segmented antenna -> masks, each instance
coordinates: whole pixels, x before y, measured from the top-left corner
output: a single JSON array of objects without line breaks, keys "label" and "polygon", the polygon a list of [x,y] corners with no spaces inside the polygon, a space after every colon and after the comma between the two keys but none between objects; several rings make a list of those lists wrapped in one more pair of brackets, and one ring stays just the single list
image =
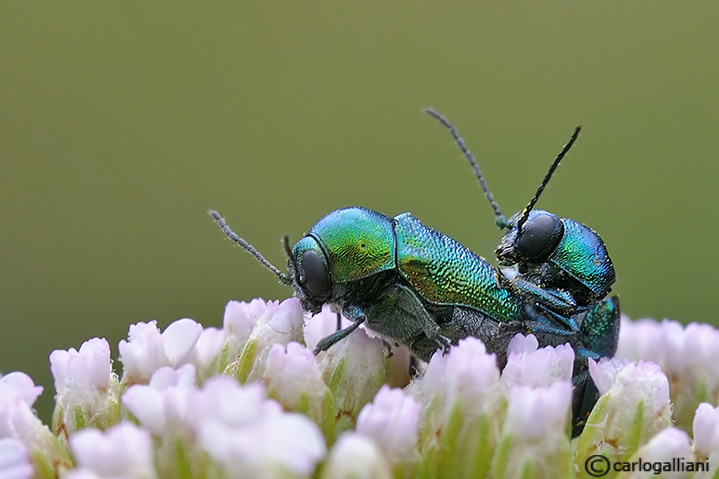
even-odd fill
[{"label": "segmented antenna", "polygon": [[517,224],[518,233],[521,232],[522,227],[527,220],[530,212],[534,207],[539,198],[561,161],[571,148],[576,140],[581,129],[581,126],[577,126],[572,135],[569,141],[562,149],[552,164],[535,194],[527,206],[523,209],[522,214]]},{"label": "segmented antenna", "polygon": [[249,243],[232,231],[232,230],[216,210],[210,210],[209,213],[225,235],[236,244],[243,248],[252,255],[263,265],[279,278],[281,283],[287,285],[291,285],[291,282],[288,276],[273,265]]},{"label": "segmented antenna", "polygon": [[299,271],[297,263],[290,244],[289,236],[285,235],[283,238],[283,246],[288,257],[292,265],[293,270],[297,275]]},{"label": "segmented antenna", "polygon": [[492,194],[481,170],[474,156],[469,149],[463,139],[459,134],[458,130],[441,114],[431,108],[427,108],[423,111],[439,121],[451,134],[455,142],[471,165],[488,200],[494,211],[495,217],[495,222],[500,229],[507,228],[507,222]]}]

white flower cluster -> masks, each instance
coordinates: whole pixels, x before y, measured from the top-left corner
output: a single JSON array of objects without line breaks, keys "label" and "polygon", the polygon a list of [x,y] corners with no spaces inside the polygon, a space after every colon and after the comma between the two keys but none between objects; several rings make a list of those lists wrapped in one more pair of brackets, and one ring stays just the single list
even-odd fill
[{"label": "white flower cluster", "polygon": [[659,322],[649,319],[641,319],[634,322],[623,316],[621,325],[619,342],[616,356],[634,361],[643,360],[651,361],[659,365],[668,378],[670,387],[670,395],[674,408],[674,418],[677,424],[686,429],[691,426],[695,411],[700,403],[707,402],[715,405],[719,404],[719,331],[706,324],[693,323],[684,326],[675,321],[665,320]]},{"label": "white flower cluster", "polygon": [[[78,349],[54,351],[50,357],[57,393],[52,429],[43,425],[31,408],[42,389],[22,372],[0,376],[0,478],[14,479],[45,478],[90,479],[148,479],[174,477],[245,478],[447,478],[592,477],[585,465],[598,454],[610,461],[708,461],[712,470],[665,477],[714,477],[719,466],[719,410],[717,406],[719,333],[710,326],[623,320],[618,357],[589,362],[589,373],[601,395],[578,439],[570,439],[574,352],[568,345],[540,348],[535,337],[518,335],[510,342],[506,367],[500,373],[495,356],[476,338],[466,338],[446,354],[436,353],[424,368],[424,374],[408,383],[408,353],[400,350],[389,358],[386,344],[360,329],[316,357],[311,350],[321,338],[336,330],[336,316],[327,308],[307,322],[296,298],[281,302],[228,303],[222,329],[204,328],[191,319],[179,319],[161,332],[154,322],[131,325],[128,340],[119,342],[122,377],[113,372],[109,344],[103,339],[90,339]],[[694,406],[688,423],[678,422],[672,427],[672,401]]]}]

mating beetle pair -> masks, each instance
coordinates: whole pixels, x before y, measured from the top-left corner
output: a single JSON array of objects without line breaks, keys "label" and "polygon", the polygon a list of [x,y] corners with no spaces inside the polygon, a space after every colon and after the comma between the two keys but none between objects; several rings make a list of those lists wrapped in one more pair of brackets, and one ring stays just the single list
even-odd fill
[{"label": "mating beetle pair", "polygon": [[393,218],[365,208],[355,207],[336,210],[323,217],[292,249],[286,236],[283,243],[288,257],[288,270],[286,275],[270,263],[252,246],[233,232],[216,211],[210,213],[226,235],[254,256],[286,285],[292,286],[304,309],[312,313],[318,313],[326,303],[352,321],[351,325],[321,340],[315,353],[328,349],[363,324],[390,341],[407,345],[417,358],[427,361],[436,350],[446,348],[467,336],[479,337],[496,356],[503,367],[508,343],[517,333],[534,334],[542,346],[569,343],[575,351],[573,413],[574,435],[578,434],[598,396],[587,370],[587,359],[614,355],[619,325],[619,305],[616,297],[606,298],[615,279],[614,269],[601,238],[591,229],[572,220],[533,208],[558,165],[578,136],[579,127],[555,160],[528,206],[507,221],[494,200],[475,159],[452,124],[434,110],[426,110],[447,128],[471,164],[495,213],[497,226],[507,230],[496,252],[502,272],[453,239],[424,225],[407,212]]}]

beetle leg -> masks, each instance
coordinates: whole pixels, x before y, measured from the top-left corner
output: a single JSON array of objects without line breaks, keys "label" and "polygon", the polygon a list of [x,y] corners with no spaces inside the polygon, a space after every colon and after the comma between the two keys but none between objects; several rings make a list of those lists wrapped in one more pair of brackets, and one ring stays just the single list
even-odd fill
[{"label": "beetle leg", "polygon": [[315,349],[314,354],[316,355],[323,351],[325,351],[341,340],[343,339],[356,330],[359,326],[365,320],[364,316],[353,322],[349,327],[340,330],[320,340]]},{"label": "beetle leg", "polygon": [[442,348],[448,347],[450,341],[446,338],[439,336],[439,332],[440,328],[435,319],[426,309],[415,293],[410,289],[405,286],[398,286],[397,306],[417,320],[419,329],[430,339],[434,340]]},{"label": "beetle leg", "polygon": [[602,301],[594,305],[587,313],[581,322],[581,330],[582,340],[586,349],[600,357],[606,356],[611,358],[616,351],[620,324],[620,316],[619,301],[616,295]]},{"label": "beetle leg", "polygon": [[543,288],[531,282],[524,279],[514,277],[511,282],[520,292],[534,296],[544,304],[563,315],[568,315],[573,313],[577,307],[577,303],[571,295],[565,291],[555,289]]}]

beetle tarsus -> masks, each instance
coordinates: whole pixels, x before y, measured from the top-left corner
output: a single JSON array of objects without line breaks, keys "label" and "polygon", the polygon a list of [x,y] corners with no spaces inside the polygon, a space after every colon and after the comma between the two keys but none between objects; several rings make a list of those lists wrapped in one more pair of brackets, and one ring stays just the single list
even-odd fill
[{"label": "beetle tarsus", "polygon": [[313,354],[318,355],[320,352],[325,351],[341,340],[343,339],[356,330],[365,318],[363,317],[356,321],[348,327],[340,330],[320,340],[315,349]]}]

